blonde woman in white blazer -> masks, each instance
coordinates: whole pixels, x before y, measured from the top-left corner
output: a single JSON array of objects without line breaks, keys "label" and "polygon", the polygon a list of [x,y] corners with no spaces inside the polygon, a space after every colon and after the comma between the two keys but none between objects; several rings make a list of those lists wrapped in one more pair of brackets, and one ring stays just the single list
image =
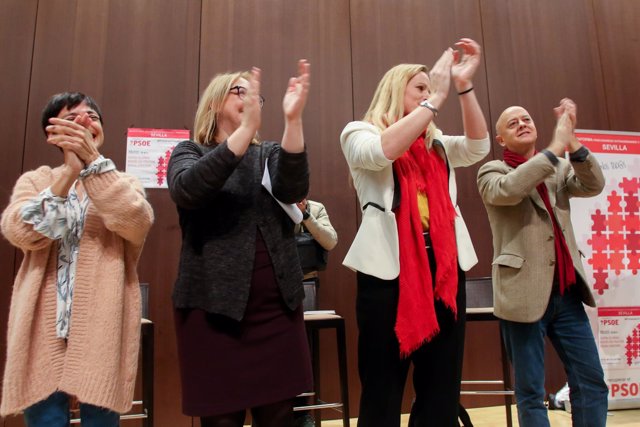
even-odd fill
[{"label": "blonde woman in white blazer", "polygon": [[[343,264],[357,272],[358,288],[356,309],[359,329],[359,371],[362,388],[358,427],[399,426],[403,390],[410,362],[414,364],[414,384],[416,399],[412,409],[410,424],[416,427],[426,425],[457,426],[464,333],[465,303],[464,272],[478,263],[470,237],[457,205],[455,168],[474,164],[486,156],[490,149],[486,122],[473,90],[472,78],[480,62],[480,46],[472,39],[461,39],[456,45],[460,50],[447,49],[429,73],[425,65],[401,64],[390,69],[381,80],[363,121],[350,122],[341,133],[341,145],[351,173],[363,213],[361,226]],[[449,92],[451,80],[455,86],[462,111],[465,136],[446,136],[432,123]]]}]

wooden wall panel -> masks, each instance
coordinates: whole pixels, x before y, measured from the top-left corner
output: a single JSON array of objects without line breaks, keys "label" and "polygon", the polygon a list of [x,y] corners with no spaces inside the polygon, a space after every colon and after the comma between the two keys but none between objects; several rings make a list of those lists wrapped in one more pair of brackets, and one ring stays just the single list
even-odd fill
[{"label": "wooden wall panel", "polygon": [[[405,0],[401,1],[385,0],[351,0],[352,23],[354,102],[354,117],[361,119],[369,105],[378,82],[389,68],[400,63],[419,63],[431,67],[447,47],[452,47],[461,37],[470,37],[482,44],[482,25],[478,1],[459,0],[446,2],[435,0]],[[477,267],[469,272],[469,276],[482,276],[490,273],[491,252],[479,242],[490,243],[490,233],[487,220],[475,183],[475,178],[479,165],[456,170],[458,189],[458,200],[476,246],[480,261]],[[463,133],[461,114],[456,92],[452,89],[437,121],[438,126],[447,134],[455,135]],[[482,64],[474,79],[475,92],[488,120],[487,78]]]},{"label": "wooden wall panel", "polygon": [[[388,69],[399,63],[420,63],[431,67],[446,48],[452,46],[462,37],[470,37],[482,44],[483,37],[479,3],[475,1],[431,1],[351,0],[352,27],[354,98],[354,115],[358,120],[365,114],[379,80]],[[492,256],[490,231],[485,211],[478,193],[475,179],[479,165],[456,170],[458,189],[458,201],[470,231],[480,262],[468,274],[469,278],[489,275]],[[495,340],[495,328],[482,324],[470,328],[471,334],[468,341],[467,359],[492,360],[492,350],[481,344],[490,339]],[[455,135],[463,133],[461,114],[456,94],[453,88],[437,120],[438,126],[447,134]],[[486,74],[482,64],[474,77],[474,89],[487,119],[489,111]],[[499,360],[479,372],[470,370],[475,367],[465,362],[464,379],[476,379],[488,370],[499,372]],[[410,391],[405,394],[404,408],[408,409],[414,392]],[[474,406],[478,404],[477,398],[464,398],[465,405]],[[494,398],[492,403],[499,404],[499,400]]]},{"label": "wooden wall panel", "polygon": [[606,95],[606,105],[609,121],[609,127],[604,129],[620,131],[640,131],[640,78],[640,58],[637,47],[638,41],[638,24],[640,20],[640,2],[632,0],[611,1],[595,0],[594,5],[594,13],[597,31],[597,39],[602,65],[603,78]]},{"label": "wooden wall panel", "polygon": [[[102,153],[114,160],[120,169],[125,169],[127,127],[164,128],[190,128],[197,101],[197,86],[200,1],[180,2],[161,0],[71,2],[64,0],[40,2],[33,63],[34,73],[31,88],[25,164],[25,170],[41,164],[59,164],[61,157],[56,149],[46,146],[39,127],[40,111],[51,94],[68,90],[79,90],[94,97],[103,110],[106,140]],[[180,239],[175,208],[166,190],[150,190],[147,195],[155,210],[156,221],[148,237],[139,266],[140,281],[150,283],[150,317],[156,324],[155,399],[157,419],[171,426],[191,425],[191,418],[181,416],[178,369],[174,336],[171,295],[178,259]]]},{"label": "wooden wall panel", "polygon": [[[307,58],[311,64],[311,92],[304,115],[304,130],[311,171],[310,199],[324,203],[341,241],[331,253],[328,269],[320,274],[319,307],[334,309],[346,318],[348,330],[350,384],[357,384],[355,353],[355,275],[340,265],[355,234],[355,194],[349,187],[348,171],[339,147],[339,134],[346,123],[352,120],[351,69],[349,34],[349,3],[345,0],[316,1],[308,0],[294,2],[283,0],[258,1],[254,0],[205,0],[203,4],[200,76],[201,93],[215,74],[227,71],[247,70],[256,65],[262,69],[261,90],[266,99],[260,133],[262,139],[280,141],[283,129],[282,100],[288,79],[297,72],[296,61],[300,58]],[[335,362],[335,339],[323,333],[322,342],[323,354],[322,369],[327,375],[322,377],[323,400],[337,399],[339,395]],[[352,392],[352,405],[358,393]],[[326,414],[335,418],[340,414]]]},{"label": "wooden wall panel", "polygon": [[[517,2],[506,0],[480,0],[483,20],[485,56],[488,78],[492,128],[502,110],[511,105],[521,105],[531,113],[538,130],[538,149],[545,148],[549,143],[555,123],[555,117],[552,110],[564,96],[571,98],[578,104],[578,127],[589,129],[607,129],[609,113],[607,107],[592,2],[584,0]],[[555,392],[563,385],[566,379],[561,363],[555,352],[547,345],[546,366],[546,387],[549,392]],[[495,144],[495,158],[502,158],[502,149]]]},{"label": "wooden wall panel", "polygon": [[[490,97],[492,127],[504,108],[513,105],[521,105],[531,113],[539,132],[538,149],[546,147],[550,141],[555,119],[552,110],[564,96],[571,98],[578,104],[578,127],[590,129],[605,129],[608,122],[608,114],[603,82],[602,69],[591,2],[584,0],[517,2],[506,0],[480,0],[483,19],[485,53]],[[501,157],[502,150],[497,147],[496,156]]]},{"label": "wooden wall panel", "polygon": [[[36,19],[37,0],[2,0],[0,6],[0,77],[0,131],[3,156],[0,157],[0,209],[4,210],[8,202],[13,186],[22,170],[23,152],[33,49],[34,34]],[[0,246],[0,369],[4,369],[6,354],[6,328],[11,296],[16,258],[16,250],[2,237]],[[16,427],[22,424],[21,417],[10,417],[0,420],[0,425],[7,427]]]},{"label": "wooden wall panel", "polygon": [[[303,56],[312,62],[312,89],[305,115],[305,134],[311,165],[311,198],[325,203],[341,241],[330,255],[329,269],[321,273],[320,308],[334,308],[347,319],[352,417],[357,415],[360,388],[357,376],[357,336],[355,314],[355,275],[340,265],[357,229],[359,209],[337,138],[347,122],[362,117],[385,70],[400,62],[434,63],[444,49],[461,37],[473,37],[483,45],[484,62],[473,83],[491,129],[503,108],[517,103],[529,109],[540,131],[539,149],[547,145],[555,122],[551,110],[564,95],[578,102],[580,128],[639,131],[638,110],[640,60],[634,54],[640,7],[634,0],[511,1],[507,0],[303,0],[194,0],[183,2],[168,0],[97,0],[90,2],[67,0],[0,0],[0,94],[0,127],[4,157],[0,161],[0,188],[4,206],[18,174],[41,164],[59,164],[59,152],[45,144],[39,125],[40,112],[49,95],[66,90],[80,90],[94,96],[103,109],[107,139],[103,152],[124,169],[126,127],[191,128],[198,96],[215,73],[259,66],[263,69],[263,94],[266,98],[261,136],[279,141],[283,128],[281,101],[288,76],[295,74],[295,61]],[[179,382],[170,296],[176,274],[180,237],[175,208],[166,190],[150,190],[148,195],[157,216],[139,266],[141,281],[150,283],[150,318],[156,322],[156,426],[192,426],[192,419],[181,415]],[[480,264],[469,273],[470,278],[489,274],[492,254],[490,229],[475,184],[476,167],[458,170],[459,201],[480,258]],[[499,361],[496,357],[498,333],[494,323],[468,325],[464,379],[499,376]],[[0,288],[0,362],[4,361],[4,339],[15,253],[4,239],[0,244],[0,274],[6,285]],[[322,334],[323,399],[338,399],[333,337]],[[448,134],[462,132],[460,112],[453,91],[437,122]],[[548,355],[548,391],[556,391],[565,379],[556,355]],[[462,399],[466,406],[500,405],[500,398]],[[20,417],[3,419],[4,427],[23,425]],[[501,149],[495,145],[487,159],[501,157]],[[413,393],[407,392],[406,410]],[[325,417],[336,418],[338,414],[328,412]]]}]

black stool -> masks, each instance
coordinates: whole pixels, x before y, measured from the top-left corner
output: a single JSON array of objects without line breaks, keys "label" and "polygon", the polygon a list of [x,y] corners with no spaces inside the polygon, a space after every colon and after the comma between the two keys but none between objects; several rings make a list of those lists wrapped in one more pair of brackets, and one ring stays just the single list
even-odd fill
[{"label": "black stool", "polygon": [[[342,408],[343,427],[349,427],[349,409],[348,386],[345,327],[344,324],[344,318],[335,314],[317,314],[305,313],[304,318],[311,349],[312,357],[312,365],[314,381],[314,392],[301,394],[301,396],[314,396],[314,404],[294,407],[294,411],[315,410],[315,422],[317,427],[320,427],[322,418],[319,410],[324,409],[333,409]],[[320,382],[321,377],[319,368],[320,364],[319,353],[319,331],[322,329],[335,329],[337,344],[340,386],[341,392],[341,402],[329,403],[324,402],[319,398]]]},{"label": "black stool", "polygon": [[[466,279],[466,287],[467,303],[466,318],[467,322],[472,321],[498,321],[499,319],[493,315],[493,300],[492,281],[491,277],[484,277],[480,278]],[[503,387],[499,390],[461,391],[461,395],[503,395],[506,414],[507,427],[512,427],[512,415],[511,410],[513,391],[511,383],[511,375],[509,361],[508,361],[502,337],[502,333],[500,328],[500,343],[502,374],[502,380],[461,381],[461,385],[497,385]]]}]

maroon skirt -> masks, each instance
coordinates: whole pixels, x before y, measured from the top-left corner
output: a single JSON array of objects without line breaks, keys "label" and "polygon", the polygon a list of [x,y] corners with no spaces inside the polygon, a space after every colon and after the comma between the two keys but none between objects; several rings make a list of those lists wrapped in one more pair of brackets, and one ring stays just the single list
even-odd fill
[{"label": "maroon skirt", "polygon": [[309,351],[301,306],[292,312],[285,305],[278,287],[271,261],[265,244],[258,231],[256,252],[249,299],[244,318],[240,323],[223,316],[211,314],[199,309],[176,309],[174,313],[182,386],[183,414],[197,417],[219,415],[290,399],[303,392],[311,390],[313,386]]}]

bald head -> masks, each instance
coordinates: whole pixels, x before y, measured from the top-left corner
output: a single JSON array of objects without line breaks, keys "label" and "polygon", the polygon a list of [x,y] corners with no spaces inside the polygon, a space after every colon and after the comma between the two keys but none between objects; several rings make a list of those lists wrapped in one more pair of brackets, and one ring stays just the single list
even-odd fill
[{"label": "bald head", "polygon": [[534,123],[530,115],[527,110],[520,106],[511,106],[504,110],[499,117],[496,123],[496,139],[498,143],[512,151],[519,153],[528,153],[534,149],[537,136],[537,131]]},{"label": "bald head", "polygon": [[510,106],[503,111],[499,117],[496,123],[496,134],[499,135],[501,130],[505,125],[509,117],[511,117],[515,114],[516,116],[522,114],[529,115],[527,110],[520,106]]}]

